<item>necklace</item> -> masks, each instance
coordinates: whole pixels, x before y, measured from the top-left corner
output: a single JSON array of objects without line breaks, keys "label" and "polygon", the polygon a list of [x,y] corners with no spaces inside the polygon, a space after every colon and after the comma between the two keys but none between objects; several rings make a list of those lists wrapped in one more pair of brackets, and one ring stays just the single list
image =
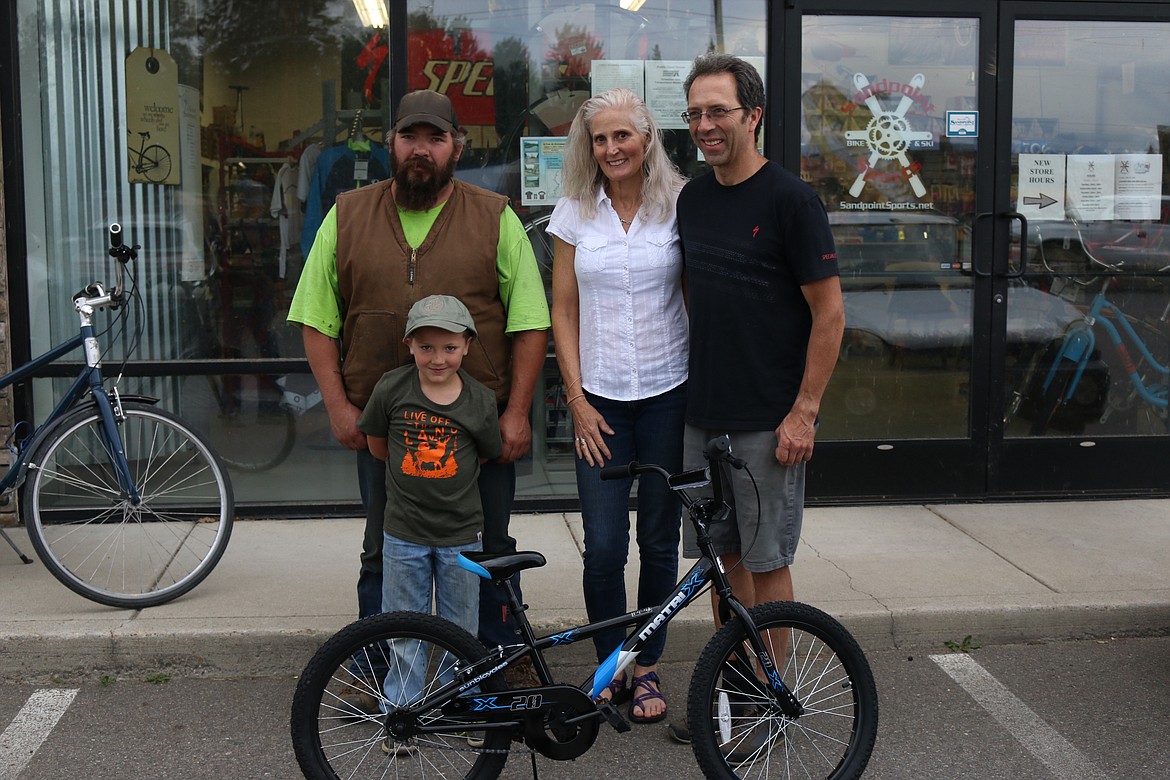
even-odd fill
[{"label": "necklace", "polygon": [[624,225],[628,227],[632,225],[632,219],[630,220],[626,220],[619,217],[619,222]]}]

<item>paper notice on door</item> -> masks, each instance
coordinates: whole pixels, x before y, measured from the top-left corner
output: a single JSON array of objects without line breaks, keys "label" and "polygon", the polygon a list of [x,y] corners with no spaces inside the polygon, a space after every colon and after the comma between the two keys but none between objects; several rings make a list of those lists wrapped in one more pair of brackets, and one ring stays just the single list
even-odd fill
[{"label": "paper notice on door", "polygon": [[1124,154],[1116,156],[1116,196],[1114,210],[1116,220],[1155,220],[1160,218],[1162,169],[1162,154]]},{"label": "paper notice on door", "polygon": [[1069,155],[1067,159],[1067,198],[1066,209],[1068,217],[1081,221],[1106,220],[1114,220],[1115,160],[1114,155]]},{"label": "paper notice on door", "polygon": [[1065,155],[1055,154],[1019,154],[1018,159],[1018,196],[1017,211],[1029,220],[1065,220],[1065,190],[1066,162]]}]

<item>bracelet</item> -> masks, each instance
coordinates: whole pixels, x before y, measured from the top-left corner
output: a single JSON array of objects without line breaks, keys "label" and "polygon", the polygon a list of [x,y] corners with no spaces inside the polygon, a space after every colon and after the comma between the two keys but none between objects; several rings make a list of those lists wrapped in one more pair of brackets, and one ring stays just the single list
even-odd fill
[{"label": "bracelet", "polygon": [[566,401],[566,406],[571,405],[574,401],[585,397],[583,392],[579,394],[570,398]]}]

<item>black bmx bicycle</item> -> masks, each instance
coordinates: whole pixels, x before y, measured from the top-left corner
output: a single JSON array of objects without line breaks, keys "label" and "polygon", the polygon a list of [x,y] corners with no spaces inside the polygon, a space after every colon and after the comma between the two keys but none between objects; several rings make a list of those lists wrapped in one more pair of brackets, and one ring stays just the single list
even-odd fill
[{"label": "black bmx bicycle", "polygon": [[[748,609],[735,597],[708,534],[709,525],[727,520],[732,511],[723,498],[727,483],[723,468],[744,466],[731,452],[726,436],[706,445],[707,468],[671,475],[658,466],[634,464],[604,469],[603,479],[652,474],[664,477],[680,496],[695,527],[701,556],[662,605],[537,638],[508,580],[513,573],[545,564],[540,552],[467,555],[461,565],[507,590],[523,641],[489,650],[465,630],[436,616],[407,612],[382,613],[353,623],[328,640],[311,659],[300,678],[292,703],[291,734],[297,760],[306,778],[445,777],[496,778],[511,752],[529,752],[535,769],[535,752],[555,760],[572,760],[591,748],[603,721],[622,733],[631,727],[613,705],[595,699],[615,675],[631,664],[642,646],[711,584],[719,596],[725,622],[695,662],[686,711],[696,760],[707,778],[858,778],[865,769],[874,746],[878,723],[878,697],[872,673],[860,646],[838,621],[809,605],[774,601]],[[624,642],[580,686],[555,682],[543,655],[546,650],[585,639],[619,625],[635,627]],[[507,689],[503,670],[530,657],[542,684],[528,689]],[[339,694],[357,689],[379,702],[377,714],[364,714],[345,703]],[[373,685],[350,673],[353,668],[389,670]],[[711,484],[713,497],[695,497],[686,492]]]}]

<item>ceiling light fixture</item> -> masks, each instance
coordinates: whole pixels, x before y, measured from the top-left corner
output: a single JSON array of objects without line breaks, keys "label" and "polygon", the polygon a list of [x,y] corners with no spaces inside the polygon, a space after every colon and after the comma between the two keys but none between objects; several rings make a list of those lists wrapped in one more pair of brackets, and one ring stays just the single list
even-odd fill
[{"label": "ceiling light fixture", "polygon": [[389,24],[388,12],[385,0],[352,0],[364,27],[387,28]]}]

